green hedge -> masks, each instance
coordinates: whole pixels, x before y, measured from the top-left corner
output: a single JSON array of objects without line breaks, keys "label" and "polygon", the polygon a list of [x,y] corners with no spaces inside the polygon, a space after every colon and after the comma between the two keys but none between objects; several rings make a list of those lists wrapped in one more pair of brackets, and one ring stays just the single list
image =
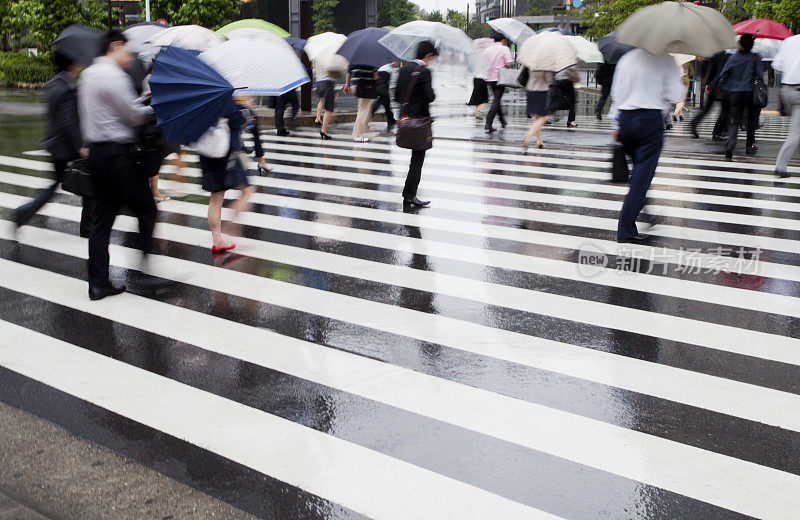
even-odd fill
[{"label": "green hedge", "polygon": [[42,84],[48,81],[56,74],[56,70],[52,63],[48,57],[34,57],[19,53],[0,53],[0,84],[7,86],[11,86],[22,83],[33,84]]}]

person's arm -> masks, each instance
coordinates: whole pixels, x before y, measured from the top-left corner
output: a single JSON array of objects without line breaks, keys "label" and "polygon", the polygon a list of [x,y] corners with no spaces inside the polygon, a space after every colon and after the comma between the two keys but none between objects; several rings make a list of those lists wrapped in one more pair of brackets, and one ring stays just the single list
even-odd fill
[{"label": "person's arm", "polygon": [[144,123],[153,113],[153,109],[142,104],[138,100],[131,81],[125,73],[105,78],[107,85],[106,95],[110,104],[118,115],[131,127],[135,127]]},{"label": "person's arm", "polygon": [[686,95],[686,87],[683,83],[683,68],[670,59],[669,64],[665,66],[662,77],[663,84],[664,100],[667,104],[680,102],[684,100]]},{"label": "person's arm", "polygon": [[350,87],[352,75],[352,71],[348,71],[346,75],[345,81],[345,85],[343,89],[344,94],[350,94]]},{"label": "person's arm", "polygon": [[613,131],[614,139],[617,140],[618,134],[618,128],[619,106],[626,94],[626,90],[629,86],[627,76],[625,69],[618,64],[615,73],[614,81],[612,83],[610,93],[611,102],[608,117],[611,122]]},{"label": "person's arm", "polygon": [[420,75],[419,81],[421,89],[420,90],[422,97],[423,101],[428,104],[432,103],[435,99],[435,93],[432,87],[432,78],[431,73],[426,66]]},{"label": "person's arm", "polygon": [[511,52],[509,48],[505,46],[505,55],[506,53],[505,60],[505,67],[510,67],[513,63],[513,57]]},{"label": "person's arm", "polygon": [[77,104],[75,94],[68,86],[61,84],[56,92],[53,93],[49,102],[49,109],[54,122],[55,131],[63,137],[70,152],[77,155],[82,147],[82,138],[80,130],[79,119],[77,111]]},{"label": "person's arm", "polygon": [[757,77],[763,77],[763,75],[765,71],[762,59],[758,53],[754,53],[755,59],[754,58],[755,64],[755,73]]},{"label": "person's arm", "polygon": [[726,62],[719,75],[716,84],[727,81],[730,74],[731,69],[731,65],[734,61],[733,58],[729,58]]},{"label": "person's arm", "polygon": [[254,144],[254,156],[259,159],[264,156],[264,152],[260,137],[260,130],[258,124],[258,118],[254,113],[252,126],[249,131],[252,133]]}]

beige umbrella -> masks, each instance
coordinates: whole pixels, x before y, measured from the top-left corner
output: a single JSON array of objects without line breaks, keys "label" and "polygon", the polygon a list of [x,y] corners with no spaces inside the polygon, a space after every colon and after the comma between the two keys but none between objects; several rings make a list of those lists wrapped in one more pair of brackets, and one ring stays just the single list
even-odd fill
[{"label": "beige umbrella", "polygon": [[517,61],[534,71],[547,71],[558,72],[577,63],[577,59],[575,51],[564,35],[554,31],[544,31],[528,38],[523,42],[518,52]]},{"label": "beige umbrella", "polygon": [[336,53],[347,38],[342,34],[326,32],[310,37],[307,41],[304,51],[308,57],[314,64],[315,68],[319,70],[344,71],[348,66],[347,60]]},{"label": "beige umbrella", "polygon": [[173,45],[185,49],[199,51],[204,51],[225,41],[225,38],[206,28],[196,25],[185,25],[183,26],[177,26],[166,29],[155,35],[147,42],[156,47],[161,47]]},{"label": "beige umbrella", "polygon": [[685,2],[669,1],[639,9],[622,23],[617,30],[616,42],[635,46],[655,55],[670,53],[679,53],[700,56],[710,56],[718,52],[735,46],[735,34],[728,20],[717,10]]}]

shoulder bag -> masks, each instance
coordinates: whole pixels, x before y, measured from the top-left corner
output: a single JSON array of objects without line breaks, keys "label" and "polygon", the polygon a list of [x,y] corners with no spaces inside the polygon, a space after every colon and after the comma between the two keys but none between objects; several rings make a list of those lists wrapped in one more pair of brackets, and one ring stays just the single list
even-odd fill
[{"label": "shoulder bag", "polygon": [[416,84],[420,74],[418,65],[414,72],[411,72],[413,76],[401,107],[401,117],[397,124],[396,143],[398,147],[418,151],[427,150],[432,148],[433,135],[432,134],[432,119],[429,117],[409,117],[406,112],[406,108],[409,102],[412,91]]},{"label": "shoulder bag", "polygon": [[520,75],[519,71],[514,68],[500,68],[498,71],[498,85],[504,86],[508,88],[519,88],[525,85],[521,84],[518,79]]},{"label": "shoulder bag", "polygon": [[196,152],[201,155],[210,158],[219,158],[226,157],[230,149],[230,142],[231,136],[227,118],[220,118],[216,126],[211,127],[195,142],[189,145],[189,149]]},{"label": "shoulder bag", "polygon": [[753,105],[757,108],[765,108],[768,104],[769,100],[768,95],[768,90],[762,76],[757,73],[757,55],[753,53],[753,68],[754,72],[753,89],[752,93],[753,97]]}]

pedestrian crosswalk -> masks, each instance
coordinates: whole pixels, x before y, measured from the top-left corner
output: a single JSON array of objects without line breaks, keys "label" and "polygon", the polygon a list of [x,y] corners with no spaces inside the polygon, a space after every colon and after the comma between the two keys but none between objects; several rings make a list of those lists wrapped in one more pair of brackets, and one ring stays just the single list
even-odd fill
[{"label": "pedestrian crosswalk", "polygon": [[[10,226],[0,228],[0,398],[264,518],[289,519],[797,519],[800,508],[800,179],[776,180],[767,161],[726,163],[713,156],[664,155],[651,189],[648,212],[659,216],[651,246],[616,244],[616,217],[627,187],[610,183],[606,151],[589,147],[553,147],[526,155],[514,144],[439,140],[426,159],[420,193],[433,201],[429,208],[403,211],[400,194],[410,155],[382,135],[366,143],[321,141],[303,129],[289,137],[261,136],[273,174],[250,179],[258,187],[233,254],[211,255],[206,216],[208,196],[200,188],[196,156],[180,172],[165,164],[160,187],[185,194],[161,204],[151,271],[176,284],[157,290],[141,288],[95,303],[86,298],[86,241],[78,236],[79,199],[61,191],[15,239]],[[49,162],[40,151],[0,156],[0,210],[4,215],[48,182]],[[134,217],[118,217],[111,247],[112,276],[123,281],[139,267]]]}]

